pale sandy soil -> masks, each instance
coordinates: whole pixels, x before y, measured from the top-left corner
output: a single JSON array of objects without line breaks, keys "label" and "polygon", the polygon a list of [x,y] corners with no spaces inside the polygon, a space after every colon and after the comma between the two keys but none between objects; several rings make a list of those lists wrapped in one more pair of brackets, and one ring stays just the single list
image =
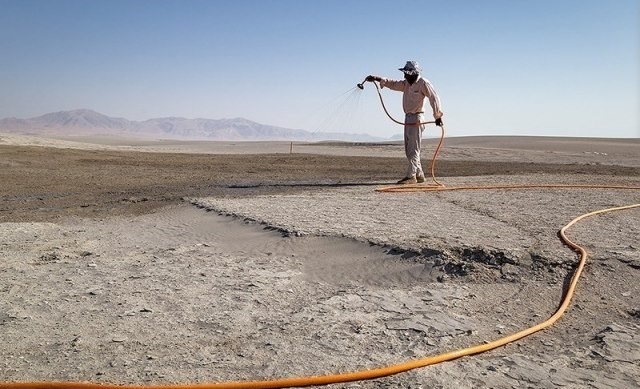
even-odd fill
[{"label": "pale sandy soil", "polygon": [[[400,145],[295,145],[291,155],[288,143],[249,144],[146,142],[85,139],[79,142],[0,135],[0,329],[4,346],[0,350],[0,381],[42,380],[150,384],[224,381],[327,374],[384,366],[489,341],[544,320],[554,312],[578,257],[558,240],[557,231],[576,216],[593,210],[640,202],[640,190],[604,189],[487,190],[433,193],[378,193],[374,189],[394,181],[405,168]],[[497,350],[377,380],[334,385],[347,388],[640,388],[640,208],[588,218],[571,229],[569,235],[588,250],[590,259],[567,314],[551,328]],[[447,140],[438,165],[445,186],[530,183],[610,184],[640,186],[640,141],[531,138],[464,138]],[[425,164],[434,143],[430,139],[424,146]]]}]

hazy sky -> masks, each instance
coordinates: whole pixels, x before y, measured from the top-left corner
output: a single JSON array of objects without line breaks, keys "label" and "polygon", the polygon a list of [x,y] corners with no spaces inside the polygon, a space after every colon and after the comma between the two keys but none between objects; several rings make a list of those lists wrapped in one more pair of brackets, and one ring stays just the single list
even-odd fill
[{"label": "hazy sky", "polygon": [[[640,0],[474,0],[462,1],[236,0],[219,1],[161,0],[0,0],[0,117],[28,118],[55,111],[89,108],[107,115],[135,120],[173,116],[216,119],[240,117],[266,124],[316,131],[341,131],[389,137],[402,131],[400,127],[386,118],[371,83],[362,92],[353,88],[369,73],[401,79],[399,68],[408,60],[417,60],[441,97],[448,135],[544,135],[618,137],[640,137]],[[402,120],[400,93],[382,90],[390,112]]]}]

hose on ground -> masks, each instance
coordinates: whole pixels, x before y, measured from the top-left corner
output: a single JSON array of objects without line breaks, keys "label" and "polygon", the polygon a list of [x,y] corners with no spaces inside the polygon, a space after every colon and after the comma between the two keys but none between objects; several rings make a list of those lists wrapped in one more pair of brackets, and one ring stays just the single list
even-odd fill
[{"label": "hose on ground", "polygon": [[[560,230],[560,236],[563,242],[574,250],[578,252],[580,259],[559,307],[554,314],[544,321],[533,326],[487,343],[447,352],[440,354],[384,367],[360,371],[317,376],[297,377],[260,381],[161,385],[121,385],[75,382],[8,382],[0,383],[0,389],[153,389],[268,389],[316,386],[380,378],[405,372],[411,370],[436,364],[492,350],[523,338],[548,327],[552,325],[565,313],[574,294],[577,283],[585,265],[588,255],[585,249],[569,239],[566,235],[566,231],[577,222],[585,218],[604,213],[640,207],[640,203],[623,206],[603,209],[587,213],[575,218]],[[473,188],[437,188],[434,190],[460,190]],[[614,187],[618,189],[640,189],[640,187]],[[559,187],[556,185],[543,185],[540,187]],[[506,189],[514,189],[514,186],[502,186]],[[494,185],[491,189],[501,188]],[[531,184],[526,187],[537,187]],[[486,189],[476,187],[475,189]]]}]

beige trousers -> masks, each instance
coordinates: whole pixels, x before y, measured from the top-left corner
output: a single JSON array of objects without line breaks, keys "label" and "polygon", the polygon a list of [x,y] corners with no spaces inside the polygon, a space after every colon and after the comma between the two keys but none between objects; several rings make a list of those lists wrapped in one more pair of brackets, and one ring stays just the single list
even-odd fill
[{"label": "beige trousers", "polygon": [[425,127],[426,126],[417,124],[424,121],[424,114],[419,113],[417,114],[405,114],[404,139],[405,153],[409,163],[406,175],[405,177],[424,176],[423,170],[421,164],[421,147],[422,133]]}]

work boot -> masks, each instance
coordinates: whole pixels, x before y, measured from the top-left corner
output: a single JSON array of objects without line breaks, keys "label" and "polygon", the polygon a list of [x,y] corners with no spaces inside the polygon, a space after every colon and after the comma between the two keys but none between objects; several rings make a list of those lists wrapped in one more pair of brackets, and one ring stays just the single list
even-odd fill
[{"label": "work boot", "polygon": [[425,181],[425,176],[423,175],[417,175],[416,179],[417,183],[424,183]]},{"label": "work boot", "polygon": [[417,182],[416,178],[413,176],[409,177],[406,177],[398,181],[397,184],[416,184]]}]

